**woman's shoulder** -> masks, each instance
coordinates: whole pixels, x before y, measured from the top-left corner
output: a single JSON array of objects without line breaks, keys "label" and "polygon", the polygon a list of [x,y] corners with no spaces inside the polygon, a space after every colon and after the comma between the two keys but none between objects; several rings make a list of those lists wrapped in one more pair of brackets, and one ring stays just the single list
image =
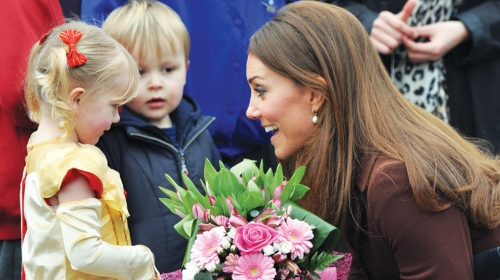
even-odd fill
[{"label": "woman's shoulder", "polygon": [[408,181],[408,178],[406,166],[403,162],[382,154],[373,155],[365,156],[361,161],[355,176],[355,184],[361,192],[366,192],[368,187],[372,188],[378,186],[382,183],[389,181],[395,184],[402,181]]}]

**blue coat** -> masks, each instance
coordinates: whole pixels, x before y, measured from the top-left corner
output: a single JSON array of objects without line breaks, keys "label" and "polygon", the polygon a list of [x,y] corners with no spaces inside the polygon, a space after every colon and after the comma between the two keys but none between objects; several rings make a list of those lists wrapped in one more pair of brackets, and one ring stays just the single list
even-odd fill
[{"label": "blue coat", "polygon": [[189,97],[184,95],[180,105],[170,115],[176,126],[178,147],[173,143],[164,131],[157,127],[148,123],[124,107],[120,115],[121,120],[102,136],[97,145],[106,155],[110,167],[119,172],[127,194],[127,202],[130,215],[128,220],[133,245],[140,244],[147,246],[154,253],[156,266],[161,273],[173,271],[181,268],[187,241],[177,233],[173,227],[181,219],[173,213],[158,199],[167,196],[158,188],[161,186],[176,191],[165,178],[165,173],[169,174],[178,184],[182,185],[181,170],[187,168],[189,176],[199,189],[204,193],[200,181],[203,177],[203,172],[206,157],[217,167],[220,156],[207,129],[215,117],[201,116],[197,104]]}]

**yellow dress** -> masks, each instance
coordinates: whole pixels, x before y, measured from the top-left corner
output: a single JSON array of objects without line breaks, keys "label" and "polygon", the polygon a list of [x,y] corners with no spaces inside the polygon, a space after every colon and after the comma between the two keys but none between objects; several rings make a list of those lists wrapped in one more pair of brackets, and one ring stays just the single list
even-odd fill
[{"label": "yellow dress", "polygon": [[[49,141],[33,145],[28,144],[28,153],[22,186],[21,202],[24,219],[22,253],[24,271],[27,279],[156,279],[159,274],[154,265],[154,259],[150,250],[143,246],[131,246],[130,237],[127,222],[128,212],[122,184],[118,173],[107,166],[106,158],[98,148],[90,145]],[[60,204],[55,207],[47,204],[46,199],[57,194],[66,175],[73,168],[96,176],[102,185],[102,193],[100,199],[94,198]]]}]

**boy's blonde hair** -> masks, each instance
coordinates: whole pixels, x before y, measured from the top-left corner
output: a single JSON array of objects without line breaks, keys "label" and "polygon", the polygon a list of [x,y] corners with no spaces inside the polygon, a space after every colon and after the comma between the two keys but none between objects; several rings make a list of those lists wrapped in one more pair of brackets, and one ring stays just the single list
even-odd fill
[{"label": "boy's blonde hair", "polygon": [[177,53],[176,43],[179,39],[184,52],[186,63],[189,59],[190,45],[190,38],[186,27],[176,12],[166,5],[160,2],[155,1],[137,0],[132,0],[126,4],[116,9],[107,17],[102,26],[103,30],[109,34],[124,46],[130,52],[139,46],[139,59],[143,60],[148,51],[156,51],[158,57],[163,56],[163,52],[165,48],[161,47],[165,43],[163,39],[167,40],[175,56]]},{"label": "boy's blonde hair", "polygon": [[[128,86],[125,92],[118,99],[122,105],[136,96],[139,76],[137,65],[129,53],[115,40],[103,32],[100,28],[77,21],[72,21],[57,27],[51,31],[45,41],[41,44],[37,43],[32,47],[29,58],[25,86],[25,94],[29,117],[33,121],[39,123],[42,116],[41,108],[46,108],[51,111],[52,117],[60,119],[59,129],[66,130],[62,138],[66,139],[74,128],[74,115],[69,98],[69,92],[76,87],[82,87],[87,91],[82,100],[91,97],[95,97],[109,90],[120,80],[128,80]],[[76,50],[85,55],[88,59],[85,64],[75,67],[69,67],[66,55],[68,45],[62,42],[59,36],[60,32],[67,29],[79,30],[82,34],[82,38],[76,43]]]}]

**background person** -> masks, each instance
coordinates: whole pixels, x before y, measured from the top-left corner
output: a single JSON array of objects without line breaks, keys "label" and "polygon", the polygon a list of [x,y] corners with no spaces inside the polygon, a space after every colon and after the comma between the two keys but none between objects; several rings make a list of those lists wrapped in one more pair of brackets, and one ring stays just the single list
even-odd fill
[{"label": "background person", "polygon": [[455,1],[451,0],[411,0],[385,1],[359,0],[336,0],[332,2],[349,10],[361,21],[370,35],[371,41],[381,55],[388,70],[397,86],[410,101],[441,117],[467,136],[481,138],[490,142],[492,153],[500,152],[500,119],[493,117],[500,109],[500,99],[497,95],[500,91],[500,19],[500,1],[474,0]]},{"label": "background person", "polygon": [[40,1],[36,0],[29,0],[25,1],[7,1],[3,3],[0,12],[0,33],[4,39],[0,47],[0,60],[4,64],[0,71],[0,126],[2,133],[0,141],[0,192],[3,198],[0,202],[0,279],[21,279],[21,226],[19,196],[23,169],[27,152],[26,147],[30,134],[36,129],[36,124],[30,121],[25,111],[23,83],[29,51],[35,42],[52,27],[63,22],[63,13],[57,0]]}]

